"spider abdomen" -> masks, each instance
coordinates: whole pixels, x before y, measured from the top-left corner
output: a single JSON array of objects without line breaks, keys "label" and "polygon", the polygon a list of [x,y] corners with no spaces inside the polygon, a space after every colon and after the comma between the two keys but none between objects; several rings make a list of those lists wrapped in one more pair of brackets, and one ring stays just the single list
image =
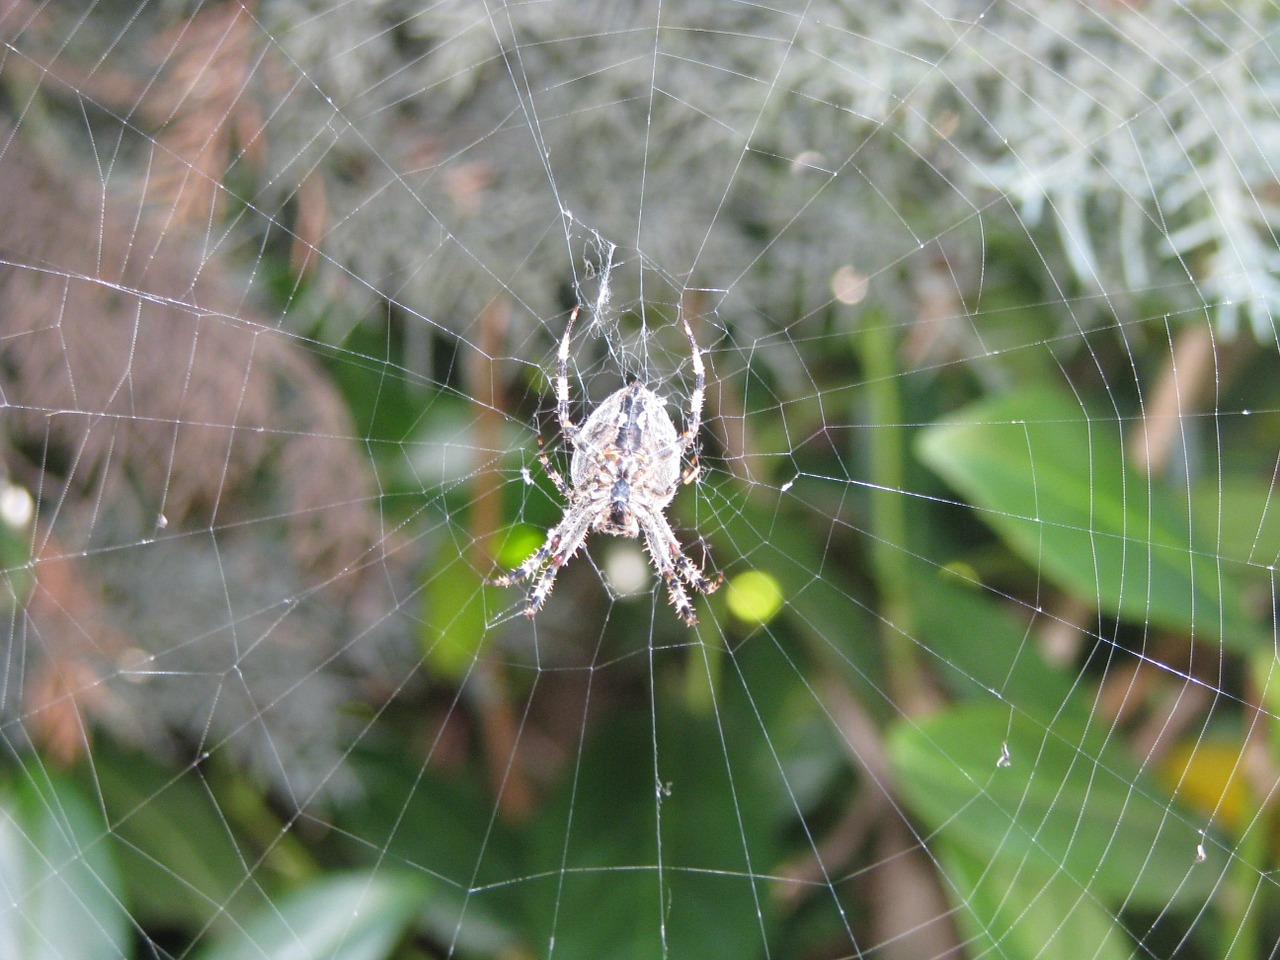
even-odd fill
[{"label": "spider abdomen", "polygon": [[[634,523],[626,523],[633,501],[640,501],[653,510],[663,510],[675,495],[680,475],[682,449],[678,433],[661,397],[637,381],[620,389],[605,399],[589,416],[576,438],[570,473],[571,485],[576,490],[607,488],[609,509],[602,521],[614,521],[611,525],[627,527],[633,537]],[[598,528],[607,529],[604,522]]]}]

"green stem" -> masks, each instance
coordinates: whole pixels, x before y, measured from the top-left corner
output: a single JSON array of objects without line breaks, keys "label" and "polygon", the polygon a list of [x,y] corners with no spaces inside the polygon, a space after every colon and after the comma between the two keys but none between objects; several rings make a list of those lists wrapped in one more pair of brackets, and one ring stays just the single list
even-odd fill
[{"label": "green stem", "polygon": [[[1275,809],[1269,802],[1258,816],[1242,817],[1242,834],[1230,851],[1232,855],[1223,886],[1221,931],[1223,940],[1220,955],[1227,960],[1254,960],[1262,943],[1261,919],[1275,902],[1266,879],[1272,867]],[[1250,753],[1255,751],[1273,758],[1280,747],[1280,731],[1271,720],[1280,698],[1280,676],[1275,658],[1268,653],[1254,657],[1245,701],[1257,704],[1242,748],[1241,765],[1243,769],[1266,767],[1268,763],[1250,764]],[[1246,773],[1237,774],[1236,783],[1243,785],[1245,796],[1242,810],[1257,811],[1265,802],[1255,780]]]},{"label": "green stem", "polygon": [[690,712],[696,715],[710,715],[715,708],[717,693],[720,687],[724,651],[710,631],[705,630],[700,622],[698,628],[699,646],[691,648],[685,667],[685,701]]},{"label": "green stem", "polygon": [[922,683],[915,644],[907,545],[910,541],[905,495],[906,437],[899,389],[902,381],[897,363],[897,340],[895,327],[873,314],[869,323],[856,333],[852,341],[863,366],[867,421],[869,425],[868,450],[872,486],[870,490],[871,557],[882,606],[881,639],[885,657],[887,679],[898,703],[907,709],[918,700]]},{"label": "green stem", "polygon": [[1261,866],[1266,855],[1266,819],[1263,818],[1247,828],[1235,846],[1224,884],[1223,913],[1221,929],[1223,940],[1221,956],[1226,960],[1255,960],[1260,942],[1259,922],[1269,899],[1269,891],[1259,887],[1268,883],[1265,868]]},{"label": "green stem", "polygon": [[271,809],[260,789],[236,771],[232,764],[216,762],[210,765],[207,775],[221,809],[225,811],[229,821],[264,852],[264,861],[270,869],[291,881],[299,881],[316,877],[321,870],[306,848]]}]

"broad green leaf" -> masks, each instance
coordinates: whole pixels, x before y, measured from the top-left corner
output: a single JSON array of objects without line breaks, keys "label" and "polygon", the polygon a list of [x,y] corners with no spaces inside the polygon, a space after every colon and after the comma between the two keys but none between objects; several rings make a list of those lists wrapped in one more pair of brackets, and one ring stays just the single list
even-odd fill
[{"label": "broad green leaf", "polygon": [[[945,839],[985,862],[999,862],[1025,873],[1032,885],[1055,877],[1087,889],[1095,897],[1162,911],[1172,903],[1204,903],[1221,874],[1210,864],[1195,864],[1201,821],[1175,803],[1154,777],[1141,773],[1123,752],[1095,730],[1063,718],[1046,730],[998,703],[972,703],[946,709],[918,722],[901,721],[891,732],[889,747],[899,789],[914,815]],[[997,763],[1007,744],[1008,765]]]},{"label": "broad green leaf", "polygon": [[1198,736],[1178,741],[1167,752],[1160,764],[1159,772],[1165,787],[1192,809],[1213,820],[1238,836],[1258,825],[1259,803],[1248,779],[1248,740],[1242,741],[1238,735],[1224,736],[1222,731],[1210,737],[1197,730]]},{"label": "broad green leaf", "polygon": [[1215,552],[1239,566],[1240,570],[1265,578],[1269,584],[1273,575],[1272,567],[1280,562],[1280,498],[1272,484],[1260,478],[1227,475],[1219,481],[1202,482],[1195,487],[1192,500],[1194,525],[1202,541],[1216,547]]},{"label": "broad green leaf", "polygon": [[1220,563],[1214,545],[1202,543],[1190,528],[1186,490],[1169,490],[1131,470],[1124,462],[1121,431],[1126,425],[1114,416],[1091,416],[1072,398],[1047,388],[1008,393],[970,406],[921,433],[918,450],[922,459],[981,510],[981,515],[1025,561],[1063,587],[1108,614],[1221,642],[1244,652],[1269,641],[1256,623],[1246,617],[1231,570]]},{"label": "broad green leaf", "polygon": [[1078,690],[1074,677],[1047,665],[1037,646],[1029,640],[1029,623],[1034,615],[1031,610],[1019,611],[1014,605],[999,603],[982,585],[965,580],[950,570],[911,560],[914,588],[912,612],[922,643],[922,659],[957,695],[989,698],[993,692],[1020,709],[1041,717],[1046,724]]},{"label": "broad green leaf", "polygon": [[327,876],[279,898],[275,904],[264,906],[245,920],[235,932],[220,939],[198,956],[203,960],[311,960],[320,956],[330,960],[376,960],[388,956],[410,928],[414,918],[425,908],[426,886],[420,878],[408,872],[384,870]]},{"label": "broad green leaf", "polygon": [[127,912],[119,897],[118,883],[102,818],[73,785],[33,765],[19,769],[13,781],[0,789],[0,957],[15,960],[117,960],[125,953],[130,931]]},{"label": "broad green leaf", "polygon": [[955,906],[955,916],[968,948],[967,955],[1046,960],[1127,960],[1135,955],[1135,946],[1122,927],[1085,885],[1060,874],[1045,877],[1030,874],[1004,859],[988,861],[959,846],[941,841],[932,849],[947,877],[946,889]]}]

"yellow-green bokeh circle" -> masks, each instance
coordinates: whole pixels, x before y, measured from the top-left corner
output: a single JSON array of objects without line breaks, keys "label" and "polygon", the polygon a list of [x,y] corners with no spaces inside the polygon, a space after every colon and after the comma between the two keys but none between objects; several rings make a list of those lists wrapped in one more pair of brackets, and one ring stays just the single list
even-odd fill
[{"label": "yellow-green bokeh circle", "polygon": [[731,577],[727,585],[726,602],[730,612],[739,620],[753,625],[767,623],[780,611],[783,600],[781,586],[775,578],[761,570],[749,570]]}]

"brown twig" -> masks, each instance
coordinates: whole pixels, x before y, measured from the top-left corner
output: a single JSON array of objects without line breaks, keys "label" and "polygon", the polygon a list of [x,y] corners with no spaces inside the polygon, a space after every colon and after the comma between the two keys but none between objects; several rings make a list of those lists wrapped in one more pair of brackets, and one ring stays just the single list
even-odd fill
[{"label": "brown twig", "polygon": [[[467,391],[476,404],[475,445],[478,460],[470,516],[469,560],[476,570],[490,571],[494,561],[490,546],[501,523],[501,478],[491,462],[500,452],[504,419],[495,358],[505,342],[511,309],[505,299],[493,300],[481,315],[479,340],[469,353],[463,370]],[[490,782],[502,813],[514,819],[525,819],[533,808],[533,792],[520,765],[515,761],[521,732],[508,693],[509,687],[502,664],[483,658],[477,663],[472,679],[478,695],[472,699],[478,710],[489,768]]]},{"label": "brown twig", "polygon": [[790,904],[795,902],[810,888],[819,885],[825,889],[834,873],[850,860],[892,806],[890,799],[892,792],[891,773],[880,735],[872,719],[842,684],[831,678],[821,684],[820,694],[855,764],[865,774],[863,787],[835,828],[820,841],[808,855],[784,865],[780,872],[783,879],[775,885],[774,894],[779,901]]},{"label": "brown twig", "polygon": [[1135,424],[1128,441],[1131,464],[1148,477],[1165,470],[1181,434],[1185,418],[1193,414],[1218,376],[1218,351],[1211,324],[1206,322],[1184,328],[1175,335],[1169,359],[1148,399],[1143,415]]}]

